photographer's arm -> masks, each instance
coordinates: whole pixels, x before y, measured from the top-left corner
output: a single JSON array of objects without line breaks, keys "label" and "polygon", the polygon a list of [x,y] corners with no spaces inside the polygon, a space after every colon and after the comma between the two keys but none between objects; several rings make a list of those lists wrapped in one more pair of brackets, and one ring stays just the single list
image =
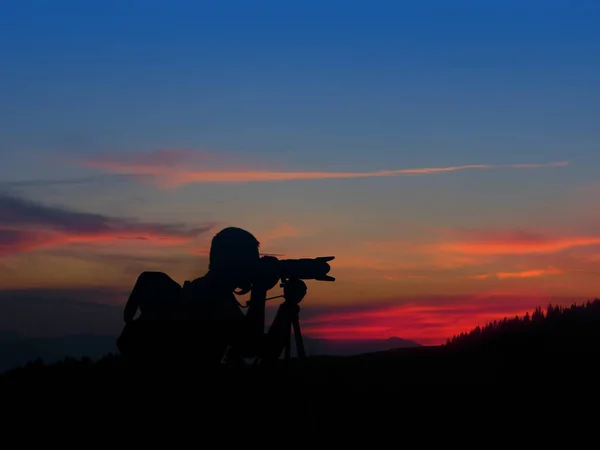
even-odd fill
[{"label": "photographer's arm", "polygon": [[260,287],[258,286],[252,289],[250,299],[248,303],[248,310],[246,316],[246,330],[249,335],[250,336],[255,339],[263,336],[265,331],[265,308],[267,291],[266,287]]},{"label": "photographer's arm", "polygon": [[245,315],[238,309],[235,315],[236,318],[231,331],[232,338],[231,347],[228,354],[231,356],[236,356],[246,358],[251,358],[259,355],[264,344],[265,334],[264,330],[265,316],[266,289],[260,289],[254,288],[251,292],[251,296],[248,302],[248,309]]},{"label": "photographer's arm", "polygon": [[279,271],[278,260],[273,257],[265,257],[261,258],[260,267],[258,271],[258,276],[255,278],[248,303],[248,310],[244,317],[243,323],[238,332],[236,338],[236,342],[234,346],[236,353],[244,357],[253,357],[261,354],[262,350],[265,346],[265,342],[268,337],[265,332],[265,306],[268,291],[277,285],[279,281]]}]

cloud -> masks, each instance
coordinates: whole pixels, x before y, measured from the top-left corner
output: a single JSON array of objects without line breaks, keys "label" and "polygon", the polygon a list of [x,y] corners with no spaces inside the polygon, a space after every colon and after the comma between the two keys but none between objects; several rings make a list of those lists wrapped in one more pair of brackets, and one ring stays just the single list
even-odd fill
[{"label": "cloud", "polygon": [[80,162],[84,166],[133,177],[149,177],[162,188],[173,188],[188,184],[201,183],[238,183],[261,182],[276,182],[296,180],[339,179],[427,175],[467,170],[502,169],[530,169],[567,166],[569,162],[557,162],[538,164],[493,165],[485,164],[388,170],[367,172],[285,171],[252,167],[232,157],[227,158],[214,154],[202,152],[164,151],[124,156],[90,158]]},{"label": "cloud", "polygon": [[432,251],[456,253],[471,255],[515,255],[556,253],[576,247],[582,247],[600,245],[600,236],[584,235],[558,236],[546,236],[538,233],[519,231],[501,231],[490,231],[466,233],[468,237],[462,240],[450,242],[444,242],[433,245]]},{"label": "cloud", "polygon": [[[395,273],[383,273],[396,276],[400,272],[410,272],[434,276],[440,281],[441,276],[477,280],[495,279],[500,280],[514,280],[566,274],[570,276],[595,272],[593,264],[600,260],[596,254],[600,248],[600,235],[588,234],[575,231],[567,233],[562,230],[547,231],[520,229],[448,229],[436,230],[431,235],[410,241],[401,239],[377,240],[363,243],[364,250],[357,250],[356,254],[366,253],[366,258],[357,257],[348,260],[353,265],[376,270],[385,271],[386,266]],[[340,264],[345,263],[340,255]]]},{"label": "cloud", "polygon": [[501,272],[496,274],[497,278],[501,279],[514,278],[530,278],[543,276],[548,275],[559,275],[564,273],[564,271],[556,268],[550,268],[546,269],[530,270],[518,272]]},{"label": "cloud", "polygon": [[400,281],[415,280],[425,280],[429,278],[427,275],[404,274],[403,274],[402,274],[398,276],[392,275],[382,275],[382,278],[389,281],[397,281],[402,280]]},{"label": "cloud", "polygon": [[496,277],[495,278],[502,280],[506,279],[523,278],[533,278],[550,275],[560,275],[566,273],[563,270],[552,267],[545,269],[539,269],[527,270],[512,272],[502,272],[487,274],[481,274],[470,276],[470,278],[482,280]]},{"label": "cloud", "polygon": [[180,224],[162,224],[136,221],[136,220],[68,210],[63,208],[43,205],[38,203],[0,193],[0,256],[75,242],[91,243],[114,242],[125,240],[147,241],[165,245],[175,245],[189,242],[214,227],[210,223],[194,228],[187,228]]},{"label": "cloud", "polygon": [[262,241],[270,241],[280,239],[293,237],[297,237],[303,235],[300,229],[288,223],[282,223],[275,226],[272,230],[262,237]]},{"label": "cloud", "polygon": [[112,183],[127,181],[131,178],[124,175],[110,174],[104,174],[97,176],[84,177],[61,179],[38,179],[24,180],[0,182],[0,187],[7,189],[19,188],[36,187],[65,186],[78,185]]},{"label": "cloud", "polygon": [[[268,248],[273,245],[289,239],[306,236],[307,232],[286,222],[275,224],[275,226],[271,229],[260,235],[261,248]],[[279,255],[283,256],[285,255],[281,254]]]},{"label": "cloud", "polygon": [[370,240],[358,242],[358,246],[345,246],[336,251],[336,267],[354,269],[358,269],[383,272],[383,275],[397,275],[402,272],[404,276],[412,276],[412,278],[431,276],[438,276],[443,271],[448,273],[460,270],[470,266],[480,266],[487,263],[492,262],[493,258],[479,255],[466,255],[439,251],[429,242],[430,236],[413,240],[397,239]]}]

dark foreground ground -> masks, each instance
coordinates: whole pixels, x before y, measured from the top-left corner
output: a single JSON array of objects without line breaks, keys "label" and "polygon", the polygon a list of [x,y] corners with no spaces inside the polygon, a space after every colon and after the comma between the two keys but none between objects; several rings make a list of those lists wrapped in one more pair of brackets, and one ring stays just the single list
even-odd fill
[{"label": "dark foreground ground", "polygon": [[37,417],[45,423],[54,420],[84,420],[86,427],[100,425],[105,432],[139,432],[141,426],[159,432],[183,426],[182,432],[232,432],[231,438],[252,439],[255,434],[285,433],[301,438],[324,433],[344,434],[377,430],[394,433],[416,433],[423,439],[435,438],[446,427],[467,435],[485,428],[530,430],[553,423],[559,424],[556,433],[576,424],[579,438],[596,427],[600,405],[597,386],[600,373],[599,352],[593,348],[560,350],[489,349],[449,350],[442,347],[423,347],[349,357],[317,357],[269,368],[259,367],[232,368],[212,374],[198,368],[179,371],[158,365],[138,371],[128,367],[120,357],[111,356],[95,363],[74,360],[49,366],[34,364],[4,374],[0,379],[4,409],[30,423]]},{"label": "dark foreground ground", "polygon": [[[203,382],[231,387],[232,392],[252,383],[261,388],[263,393],[275,393],[282,386],[304,389],[325,389],[332,393],[371,392],[406,393],[411,386],[509,386],[531,384],[539,385],[560,383],[565,384],[600,375],[600,349],[589,348],[553,349],[447,349],[441,346],[424,347],[393,350],[345,357],[323,356],[295,359],[268,367],[247,365],[243,367],[225,367],[214,373],[200,367],[187,366],[184,370],[164,365],[158,361],[143,369],[135,370],[120,356],[110,355],[95,362],[85,359],[71,359],[47,365],[39,360],[6,372],[0,376],[0,387],[14,391],[59,387],[65,394],[85,391],[93,387],[97,389],[129,390],[136,386],[142,386],[149,391],[162,392],[177,388],[204,389]],[[217,394],[214,389],[206,389],[205,395]]]}]

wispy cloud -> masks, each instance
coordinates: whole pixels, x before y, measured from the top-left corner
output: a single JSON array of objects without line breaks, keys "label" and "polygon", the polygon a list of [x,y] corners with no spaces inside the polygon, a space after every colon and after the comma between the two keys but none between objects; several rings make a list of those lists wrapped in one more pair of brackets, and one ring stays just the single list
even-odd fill
[{"label": "wispy cloud", "polygon": [[550,267],[546,269],[535,269],[518,271],[510,272],[503,272],[480,274],[468,277],[470,278],[482,280],[485,279],[496,278],[500,280],[510,279],[529,278],[535,278],[550,275],[560,275],[565,273],[565,271],[554,267]]},{"label": "wispy cloud", "polygon": [[212,229],[213,224],[209,223],[195,228],[188,228],[181,224],[165,224],[142,222],[127,218],[111,217],[98,214],[79,212],[57,207],[46,206],[38,203],[0,193],[0,255],[5,255],[42,248],[52,247],[73,242],[82,242],[93,243],[128,240],[149,241],[155,243],[171,245],[185,243]]},{"label": "wispy cloud", "polygon": [[446,252],[470,255],[515,255],[556,253],[576,247],[583,247],[600,245],[600,236],[584,235],[551,236],[533,232],[492,230],[483,232],[472,232],[470,237],[466,234],[465,238],[460,240],[444,242],[433,245],[432,251]]},{"label": "wispy cloud", "polygon": [[[303,230],[298,227],[286,222],[276,224],[273,228],[272,228],[261,234],[260,238],[261,248],[267,250],[274,250],[273,246],[278,244],[287,239],[296,238],[306,236],[307,231]],[[280,256],[284,256],[282,253]]]},{"label": "wispy cloud", "polygon": [[99,176],[82,177],[59,179],[35,179],[12,181],[4,181],[0,182],[0,185],[4,190],[17,188],[42,188],[56,186],[72,186],[94,184],[116,183],[131,180],[126,175],[112,174],[97,175]]},{"label": "wispy cloud", "polygon": [[246,163],[232,157],[224,158],[219,155],[208,153],[177,151],[163,151],[159,152],[138,154],[125,157],[119,156],[111,157],[107,156],[90,159],[80,162],[84,166],[133,177],[149,178],[160,187],[173,188],[188,184],[203,183],[230,183],[275,182],[298,180],[339,179],[427,175],[468,170],[513,169],[531,169],[568,166],[568,162],[555,162],[536,164],[493,165],[487,164],[462,165],[442,167],[410,168],[367,172],[347,172],[301,171],[253,168]]},{"label": "wispy cloud", "polygon": [[[512,228],[447,229],[412,242],[403,239],[373,240],[364,243],[365,258],[356,257],[352,262],[356,266],[381,270],[400,271],[418,273],[428,269],[435,277],[446,276],[477,280],[514,280],[549,276],[583,274],[594,270],[591,266],[600,259],[596,254],[595,250],[600,248],[600,235],[588,234],[562,230],[532,230]],[[508,267],[515,267],[514,270],[501,270]],[[385,275],[398,275],[386,271]],[[403,261],[407,267],[400,267]]]}]

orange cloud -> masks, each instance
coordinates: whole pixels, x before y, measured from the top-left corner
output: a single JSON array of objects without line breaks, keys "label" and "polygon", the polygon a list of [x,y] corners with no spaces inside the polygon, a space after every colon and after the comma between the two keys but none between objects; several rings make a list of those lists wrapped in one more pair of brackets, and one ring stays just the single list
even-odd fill
[{"label": "orange cloud", "polygon": [[230,183],[271,182],[297,180],[337,179],[381,177],[416,175],[425,175],[475,169],[497,169],[501,168],[518,169],[529,169],[567,166],[568,162],[557,162],[537,164],[491,165],[468,165],[390,170],[384,170],[372,172],[333,172],[311,171],[284,171],[247,168],[242,167],[232,168],[232,158],[225,160],[215,154],[195,152],[176,152],[172,157],[169,150],[156,153],[149,153],[126,158],[120,157],[112,159],[107,157],[90,159],[82,162],[84,166],[100,169],[110,172],[135,177],[150,177],[162,188],[173,188],[188,184],[199,183]]},{"label": "orange cloud", "polygon": [[579,247],[595,245],[600,245],[600,237],[596,236],[568,236],[564,237],[547,237],[503,238],[503,237],[480,240],[441,243],[434,246],[435,250],[442,252],[451,252],[474,255],[524,255],[534,253],[555,253],[575,247]]},{"label": "orange cloud", "polygon": [[493,276],[492,274],[480,274],[476,275],[470,276],[470,278],[475,279],[484,280],[482,279],[487,279]]},{"label": "orange cloud", "polygon": [[281,223],[276,225],[273,229],[269,230],[265,233],[262,233],[259,239],[262,248],[273,244],[273,242],[288,238],[293,238],[298,237],[303,235],[303,232],[299,228],[288,223]]},{"label": "orange cloud", "polygon": [[[380,241],[369,241],[362,244],[366,251],[378,256],[370,258],[375,261],[365,260],[364,267],[386,269],[416,269],[454,270],[469,266],[477,266],[494,260],[487,255],[470,255],[445,252],[439,249],[437,244],[425,244],[414,241],[396,240],[382,240]],[[363,258],[355,257],[357,263]]]},{"label": "orange cloud", "polygon": [[549,275],[559,275],[565,273],[563,270],[552,267],[545,269],[529,270],[513,272],[501,272],[490,274],[481,274],[470,276],[469,278],[482,280],[491,278],[495,277],[501,280],[505,279],[518,278],[531,278],[544,276]]},{"label": "orange cloud", "polygon": [[[572,281],[572,275],[596,272],[591,265],[600,259],[593,251],[600,247],[600,236],[577,234],[562,236],[522,230],[484,229],[469,230],[439,230],[427,237],[419,237],[419,240],[391,240],[371,241],[363,244],[364,251],[371,255],[377,256],[377,267],[372,263],[364,265],[373,268],[399,270],[400,262],[406,262],[407,267],[402,268],[403,271],[412,271],[417,274],[430,274],[436,277],[439,282],[444,275],[457,279],[484,280],[488,279],[511,280],[561,275],[567,273]],[[500,264],[516,266],[516,270],[498,270]],[[356,257],[356,264],[362,258]],[[567,252],[579,249],[579,252]],[[474,267],[478,271],[473,273]]]},{"label": "orange cloud", "polygon": [[546,275],[559,275],[565,272],[561,270],[556,268],[547,268],[549,269],[532,270],[517,272],[502,272],[495,274],[499,279],[516,278],[527,278],[538,277]]},{"label": "orange cloud", "polygon": [[31,230],[26,230],[0,229],[0,256],[53,247],[73,243],[88,243],[92,244],[115,243],[123,242],[123,240],[131,240],[169,246],[183,244],[191,241],[192,237],[181,236],[157,233],[149,230],[125,231],[116,231],[114,234],[110,233],[92,233],[88,232],[84,233],[70,234],[67,232],[50,232]]},{"label": "orange cloud", "polygon": [[391,281],[404,280],[408,279],[409,280],[423,280],[429,278],[425,275],[417,275],[409,274],[407,275],[399,276],[387,275],[383,275],[382,278]]}]

